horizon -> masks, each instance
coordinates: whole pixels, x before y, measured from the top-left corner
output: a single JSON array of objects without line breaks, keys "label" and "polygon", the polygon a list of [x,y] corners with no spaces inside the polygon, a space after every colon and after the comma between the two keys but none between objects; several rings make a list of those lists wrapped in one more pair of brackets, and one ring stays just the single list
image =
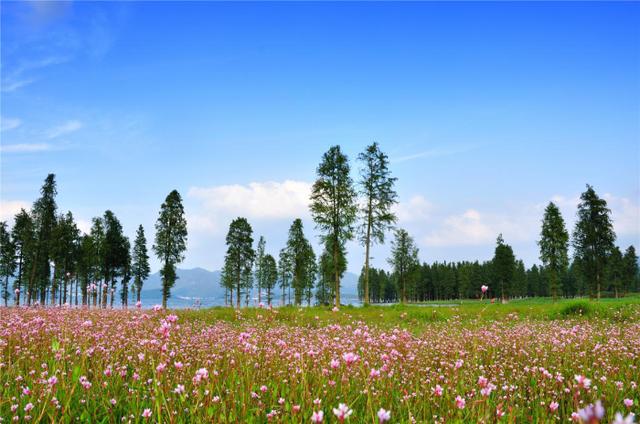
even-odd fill
[{"label": "horizon", "polygon": [[[0,158],[0,220],[11,220],[21,207],[30,208],[47,173],[56,173],[59,212],[70,210],[85,232],[92,218],[110,208],[120,220],[131,241],[139,224],[144,226],[150,248],[160,204],[172,188],[183,195],[190,238],[183,269],[220,270],[225,253],[224,238],[231,219],[245,215],[254,229],[254,240],[264,234],[268,253],[278,255],[293,219],[303,218],[305,233],[319,254],[319,244],[306,200],[322,155],[331,145],[340,144],[350,158],[352,177],[357,182],[357,154],[375,140],[391,159],[390,170],[397,179],[399,225],[417,240],[420,262],[490,260],[499,232],[527,267],[539,263],[537,242],[544,206],[552,200],[560,207],[568,229],[572,233],[579,195],[589,183],[609,204],[619,247],[640,246],[640,31],[637,26],[640,5],[632,3],[474,4],[416,3],[399,8],[391,4],[283,3],[279,4],[159,3],[2,3],[2,122]],[[348,245],[348,271],[359,275],[365,251],[356,241]],[[372,267],[388,269],[390,233],[386,245],[374,245]],[[159,269],[157,258],[150,254],[153,273]]]}]

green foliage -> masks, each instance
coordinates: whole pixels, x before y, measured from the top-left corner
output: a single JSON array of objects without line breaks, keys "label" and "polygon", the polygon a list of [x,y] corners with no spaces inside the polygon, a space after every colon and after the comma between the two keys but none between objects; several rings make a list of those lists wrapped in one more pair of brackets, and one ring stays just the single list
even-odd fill
[{"label": "green foliage", "polygon": [[140,302],[140,295],[144,282],[148,277],[150,273],[149,258],[146,243],[147,243],[143,227],[141,224],[137,230],[132,253],[132,272],[134,280],[134,288],[136,295],[136,300]]},{"label": "green foliage", "polygon": [[363,275],[363,300],[366,305],[370,300],[369,291],[369,269],[370,249],[372,242],[384,243],[385,232],[393,226],[397,219],[396,215],[392,212],[391,207],[397,203],[397,194],[394,189],[396,178],[391,177],[388,167],[389,159],[380,149],[378,143],[374,142],[371,146],[367,146],[365,151],[358,156],[358,160],[363,164],[360,173],[361,178],[359,182],[361,195],[363,200],[361,209],[362,223],[360,229],[360,240],[365,247],[365,261]]},{"label": "green foliage", "polygon": [[273,290],[277,282],[278,278],[278,271],[276,261],[274,257],[269,254],[265,254],[262,258],[261,262],[262,282],[262,288],[266,290],[266,294],[267,304],[270,306],[274,296]]},{"label": "green foliage", "polygon": [[239,217],[231,222],[226,238],[227,250],[223,272],[223,285],[231,291],[236,290],[236,305],[239,309],[241,302],[240,293],[243,288],[247,290],[247,282],[251,274],[255,253],[253,246],[252,229],[246,218]]},{"label": "green foliage", "polygon": [[498,283],[499,293],[502,299],[504,299],[509,296],[514,281],[516,266],[515,257],[511,246],[505,244],[501,234],[497,237],[497,241],[494,256],[492,263],[492,269],[495,280]]},{"label": "green foliage", "polygon": [[581,196],[581,201],[578,207],[578,217],[573,236],[574,257],[580,264],[580,270],[590,289],[592,294],[599,298],[605,275],[606,261],[614,247],[615,235],[610,215],[611,211],[607,207],[606,201],[597,196],[592,186],[587,185],[587,189]]},{"label": "green foliage", "polygon": [[295,219],[290,228],[287,243],[287,255],[291,262],[292,282],[292,286],[294,290],[294,298],[295,305],[301,305],[304,293],[312,290],[315,279],[315,255],[311,245],[305,236],[301,219]]},{"label": "green foliage", "polygon": [[0,273],[1,295],[4,301],[5,306],[7,306],[9,297],[8,284],[9,278],[13,276],[17,267],[16,258],[16,249],[7,227],[7,223],[3,221],[4,222],[0,222]]},{"label": "green foliage", "polygon": [[169,193],[161,207],[158,219],[156,223],[156,229],[155,242],[153,246],[154,251],[160,260],[164,263],[162,272],[163,278],[162,282],[163,288],[163,306],[166,307],[166,302],[169,295],[171,287],[175,284],[175,265],[183,261],[186,248],[187,236],[187,224],[181,197],[177,190],[174,190]]},{"label": "green foliage", "polygon": [[418,249],[415,245],[414,241],[404,229],[398,229],[395,233],[395,238],[392,243],[391,257],[389,258],[389,262],[393,267],[395,276],[398,280],[400,291],[400,299],[403,303],[407,303],[407,286],[413,278],[414,279],[419,268],[418,253]]},{"label": "green foliage", "polygon": [[340,272],[337,266],[340,250],[344,248],[345,242],[353,238],[354,224],[357,212],[356,195],[350,175],[350,169],[347,156],[343,154],[339,146],[333,146],[325,153],[317,171],[317,179],[313,185],[312,189],[310,209],[317,228],[322,232],[322,240],[331,253],[334,265],[335,301],[336,305],[340,306]]},{"label": "green foliage", "polygon": [[560,211],[554,203],[550,202],[545,210],[542,226],[541,234],[541,238],[538,243],[540,247],[540,258],[548,272],[549,280],[549,286],[551,294],[555,299],[562,290],[562,285],[561,276],[566,272],[569,263],[568,254],[568,249],[569,235],[567,231]]},{"label": "green foliage", "polygon": [[593,311],[591,304],[587,301],[581,300],[579,301],[573,301],[569,303],[562,307],[561,311],[561,315],[565,317],[580,316],[586,316],[590,315]]}]

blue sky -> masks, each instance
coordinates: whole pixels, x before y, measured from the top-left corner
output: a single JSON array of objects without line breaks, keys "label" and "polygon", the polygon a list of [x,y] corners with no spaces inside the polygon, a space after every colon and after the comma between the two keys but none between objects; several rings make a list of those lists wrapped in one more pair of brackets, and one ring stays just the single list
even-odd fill
[{"label": "blue sky", "polygon": [[[189,221],[189,249],[184,267],[219,268],[223,260],[226,228],[234,216],[247,216],[257,233],[267,238],[267,250],[275,255],[283,245],[292,219],[303,217],[309,238],[317,239],[305,202],[322,152],[339,143],[352,159],[375,139],[390,156],[400,198],[398,223],[416,238],[422,260],[486,260],[492,256],[496,235],[501,232],[528,266],[538,261],[536,241],[543,209],[548,200],[556,200],[572,228],[578,196],[588,182],[610,203],[620,246],[640,245],[640,4],[631,3],[93,3],[2,2],[0,202],[3,220],[32,203],[47,172],[57,174],[60,210],[71,210],[85,229],[92,217],[112,208],[131,237],[142,223],[151,239],[159,207],[167,193],[174,188],[182,192]],[[364,250],[354,243],[349,248],[349,270],[359,272]],[[374,265],[385,267],[389,246],[374,247]]]}]

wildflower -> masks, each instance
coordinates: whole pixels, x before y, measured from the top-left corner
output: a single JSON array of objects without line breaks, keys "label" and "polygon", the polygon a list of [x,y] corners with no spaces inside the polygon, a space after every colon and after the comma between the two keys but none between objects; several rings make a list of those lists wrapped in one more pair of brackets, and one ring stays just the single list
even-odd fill
[{"label": "wildflower", "polygon": [[591,404],[584,408],[578,411],[578,415],[581,420],[587,423],[594,421],[599,422],[603,417],[605,412],[604,408],[599,400],[595,404]]},{"label": "wildflower", "polygon": [[280,399],[279,397],[278,403],[279,405],[283,405],[285,403],[285,399],[281,397]]},{"label": "wildflower", "polygon": [[558,402],[557,402],[554,401],[549,404],[549,410],[552,412],[556,412],[559,406]]},{"label": "wildflower", "polygon": [[35,406],[31,403],[29,403],[25,405],[24,410],[26,412],[27,412],[31,411],[34,407]]},{"label": "wildflower", "polygon": [[153,311],[157,312],[162,310],[163,309],[162,305],[157,304],[153,306]]},{"label": "wildflower", "polygon": [[47,381],[50,386],[55,386],[53,385],[57,384],[58,380],[56,376],[51,376]]},{"label": "wildflower", "polygon": [[142,304],[142,302],[141,301],[137,301],[135,305],[137,309],[138,308],[141,308]]},{"label": "wildflower", "polygon": [[174,390],[174,393],[179,394],[181,394],[185,392],[185,386],[180,384],[178,384]]},{"label": "wildflower", "polygon": [[455,369],[458,369],[462,367],[464,363],[465,362],[461,359],[458,359],[455,364]]},{"label": "wildflower", "polygon": [[330,363],[330,367],[333,369],[335,369],[339,367],[339,361],[336,359],[332,359]]},{"label": "wildflower", "polygon": [[292,410],[295,413],[299,412],[301,408],[301,406],[299,405],[293,405]]},{"label": "wildflower", "polygon": [[339,310],[340,309],[336,306],[335,305],[332,309],[333,312],[338,312]]},{"label": "wildflower", "polygon": [[581,375],[575,375],[574,377],[579,387],[586,388],[584,389],[589,389],[591,385],[591,380]]},{"label": "wildflower", "polygon": [[159,373],[161,373],[166,369],[166,365],[165,363],[161,363],[156,367],[156,371]]},{"label": "wildflower", "polygon": [[633,401],[632,399],[625,398],[623,401],[624,405],[628,408],[630,408],[632,407],[634,402]]},{"label": "wildflower", "polygon": [[323,420],[323,412],[321,409],[320,411],[314,412],[312,414],[311,418],[311,422],[315,424],[321,423]]},{"label": "wildflower", "polygon": [[111,405],[115,406],[117,402],[115,398],[112,398],[110,401]]},{"label": "wildflower", "polygon": [[390,420],[391,416],[391,412],[386,410],[382,408],[381,407],[377,414],[379,422],[379,423],[383,423]]},{"label": "wildflower", "polygon": [[146,407],[141,415],[144,418],[150,418],[152,414],[152,413],[151,409],[147,408]]},{"label": "wildflower", "polygon": [[380,377],[380,371],[376,369],[372,369],[370,372],[370,378],[376,378]]},{"label": "wildflower", "polygon": [[212,400],[213,400],[214,403],[218,403],[220,401],[220,397],[216,395],[217,396],[214,396]]},{"label": "wildflower", "polygon": [[205,368],[201,368],[197,370],[195,375],[193,379],[194,384],[197,384],[204,380],[208,379],[209,374],[207,369]]},{"label": "wildflower", "polygon": [[333,408],[333,412],[340,422],[342,422],[351,415],[353,411],[345,404],[344,403],[340,403],[338,407],[339,408]]},{"label": "wildflower", "polygon": [[183,367],[183,363],[181,362],[174,362],[174,367],[177,369],[182,369]]},{"label": "wildflower", "polygon": [[482,293],[485,294],[488,290],[488,286],[486,285],[482,285],[481,288]]},{"label": "wildflower", "polygon": [[266,393],[268,389],[266,385],[262,385],[260,388],[260,390],[262,393]]},{"label": "wildflower", "polygon": [[349,366],[356,362],[359,358],[359,356],[351,352],[349,352],[342,355],[342,358],[346,364],[347,365]]},{"label": "wildflower", "polygon": [[614,420],[611,424],[633,424],[635,421],[635,414],[631,413],[625,417],[620,413],[619,412],[615,414]]},{"label": "wildflower", "polygon": [[434,394],[439,397],[442,396],[443,392],[443,388],[439,385],[436,385],[435,388],[432,389],[433,394]]},{"label": "wildflower", "polygon": [[455,399],[455,404],[458,409],[464,409],[466,404],[466,400],[460,396],[458,394]]},{"label": "wildflower", "polygon": [[482,376],[481,375],[478,379],[478,385],[482,388],[483,388],[487,386],[488,380],[486,377]]}]

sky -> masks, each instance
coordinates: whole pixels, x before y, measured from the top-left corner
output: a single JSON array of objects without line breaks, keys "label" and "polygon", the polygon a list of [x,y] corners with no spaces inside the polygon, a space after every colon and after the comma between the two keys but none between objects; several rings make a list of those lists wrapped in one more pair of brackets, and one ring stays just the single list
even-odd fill
[{"label": "sky", "polygon": [[[278,255],[293,219],[302,217],[307,235],[319,251],[318,236],[308,210],[308,197],[322,153],[338,143],[349,156],[354,180],[358,179],[357,154],[375,140],[389,156],[399,198],[397,226],[407,229],[416,241],[422,262],[491,259],[499,232],[528,267],[539,262],[537,243],[544,208],[549,201],[556,201],[572,231],[579,197],[589,183],[609,203],[619,246],[640,245],[640,8],[639,2],[497,3],[303,3],[1,2],[0,219],[11,222],[14,214],[33,203],[47,173],[56,173],[59,211],[72,211],[82,230],[88,231],[92,218],[111,208],[132,240],[138,225],[144,225],[151,246],[160,205],[171,190],[177,189],[183,197],[190,232],[184,267],[221,268],[228,225],[235,216],[247,216],[256,237],[264,235],[268,253]],[[348,245],[348,270],[359,273],[365,250],[354,241]],[[372,266],[388,268],[390,233],[384,245],[374,245]]]}]

